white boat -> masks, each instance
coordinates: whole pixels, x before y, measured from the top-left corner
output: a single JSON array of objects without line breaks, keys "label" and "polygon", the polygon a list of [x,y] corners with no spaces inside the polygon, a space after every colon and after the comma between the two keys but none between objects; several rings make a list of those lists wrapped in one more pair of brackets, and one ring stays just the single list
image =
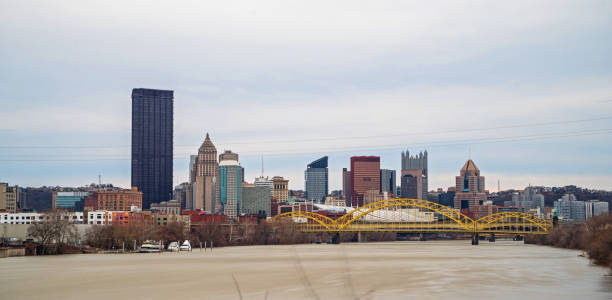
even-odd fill
[{"label": "white boat", "polygon": [[179,243],[177,242],[171,242],[168,247],[168,251],[174,252],[178,252],[180,250]]},{"label": "white boat", "polygon": [[180,247],[180,251],[192,251],[192,248],[190,244],[189,240],[185,240],[181,246]]},{"label": "white boat", "polygon": [[141,245],[139,252],[147,253],[156,252],[161,252],[163,248],[163,247],[162,243],[158,241],[148,240]]}]

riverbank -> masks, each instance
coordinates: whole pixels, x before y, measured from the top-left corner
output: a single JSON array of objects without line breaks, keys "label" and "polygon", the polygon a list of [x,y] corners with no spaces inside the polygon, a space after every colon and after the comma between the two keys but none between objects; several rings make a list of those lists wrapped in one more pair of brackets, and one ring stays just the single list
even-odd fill
[{"label": "riverbank", "polygon": [[317,244],[225,247],[206,252],[118,255],[105,255],[93,254],[6,258],[0,261],[0,288],[7,299],[80,299],[85,295],[90,299],[127,298],[138,299],[321,299],[354,299],[358,298],[381,299],[471,299],[475,297],[502,299],[543,299],[610,299],[612,295],[612,278],[605,276],[606,269],[589,264],[588,260],[576,256],[576,251],[530,245],[525,245],[521,242],[501,241],[472,246],[469,241],[426,241],[420,242],[348,243],[339,245]]},{"label": "riverbank", "polygon": [[571,224],[571,225],[560,223],[549,235],[541,235],[527,236],[525,242],[530,244],[545,245],[560,248],[582,250],[586,252],[589,258],[595,264],[608,267],[612,273],[612,214],[605,214],[590,218],[583,224]]}]

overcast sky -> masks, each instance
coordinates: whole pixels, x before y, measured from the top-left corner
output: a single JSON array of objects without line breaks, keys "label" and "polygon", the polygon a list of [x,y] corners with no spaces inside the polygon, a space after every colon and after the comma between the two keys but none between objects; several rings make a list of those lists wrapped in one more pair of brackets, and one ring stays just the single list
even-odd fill
[{"label": "overcast sky", "polygon": [[207,131],[220,152],[227,148],[239,154],[248,182],[260,174],[263,155],[266,175],[289,177],[291,189],[303,189],[306,164],[326,154],[330,157],[330,189],[341,189],[341,168],[348,167],[350,155],[381,155],[381,167],[400,170],[400,152],[429,150],[430,188],[449,187],[470,154],[485,177],[487,189],[496,191],[498,179],[503,189],[538,185],[557,186],[570,184],[612,190],[612,1],[366,1],[6,1],[0,0],[0,181],[23,186],[61,185],[78,186],[96,182],[100,173],[104,182],[126,187],[130,185],[131,88],[140,87],[174,90],[174,184],[188,180],[188,154],[195,154]]}]

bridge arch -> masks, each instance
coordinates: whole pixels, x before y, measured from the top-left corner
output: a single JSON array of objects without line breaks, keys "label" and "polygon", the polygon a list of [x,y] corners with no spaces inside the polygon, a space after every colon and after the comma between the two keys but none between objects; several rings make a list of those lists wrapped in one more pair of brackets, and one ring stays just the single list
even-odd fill
[{"label": "bridge arch", "polygon": [[497,213],[486,216],[475,221],[475,230],[480,232],[491,231],[495,231],[500,227],[515,227],[517,231],[519,227],[522,227],[524,232],[526,226],[530,226],[530,231],[535,228],[535,232],[546,233],[552,229],[552,224],[550,221],[544,220],[532,214],[521,212],[504,212],[500,213]]},{"label": "bridge arch", "polygon": [[336,226],[335,220],[323,215],[316,213],[305,211],[294,211],[290,212],[284,213],[277,215],[270,219],[273,221],[278,220],[282,218],[292,218],[290,219],[299,218],[305,218],[314,222],[322,226],[328,230],[335,230]]},{"label": "bridge arch", "polygon": [[474,231],[474,221],[470,218],[457,210],[430,201],[418,199],[392,198],[394,199],[383,200],[367,204],[348,213],[336,220],[338,230],[346,230],[350,225],[363,219],[371,213],[384,210],[390,207],[415,208],[421,208],[440,214],[455,223],[456,227],[453,231]]}]

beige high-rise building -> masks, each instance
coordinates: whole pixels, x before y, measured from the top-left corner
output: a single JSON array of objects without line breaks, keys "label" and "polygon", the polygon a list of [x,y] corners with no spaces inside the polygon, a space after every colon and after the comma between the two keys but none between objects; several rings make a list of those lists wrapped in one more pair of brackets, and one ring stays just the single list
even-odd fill
[{"label": "beige high-rise building", "polygon": [[286,180],[282,177],[278,176],[274,176],[272,179],[273,185],[273,196],[276,200],[278,203],[285,202],[286,202],[289,196],[288,191],[288,180]]},{"label": "beige high-rise building", "polygon": [[474,209],[479,206],[484,204],[487,199],[485,188],[485,180],[484,176],[480,176],[480,171],[472,160],[470,158],[462,168],[460,172],[460,176],[456,176],[456,192],[454,200],[454,209]]},{"label": "beige high-rise building", "polygon": [[363,204],[365,205],[383,200],[385,199],[384,194],[382,193],[377,189],[368,189],[364,195],[364,202]]},{"label": "beige high-rise building", "polygon": [[215,212],[216,184],[218,168],[217,157],[217,151],[207,132],[205,139],[198,152],[195,194],[193,208],[207,211],[213,213]]},{"label": "beige high-rise building", "polygon": [[11,187],[6,183],[0,183],[0,210],[6,210],[10,212],[15,213],[17,208],[17,202],[18,194],[17,187]]}]

